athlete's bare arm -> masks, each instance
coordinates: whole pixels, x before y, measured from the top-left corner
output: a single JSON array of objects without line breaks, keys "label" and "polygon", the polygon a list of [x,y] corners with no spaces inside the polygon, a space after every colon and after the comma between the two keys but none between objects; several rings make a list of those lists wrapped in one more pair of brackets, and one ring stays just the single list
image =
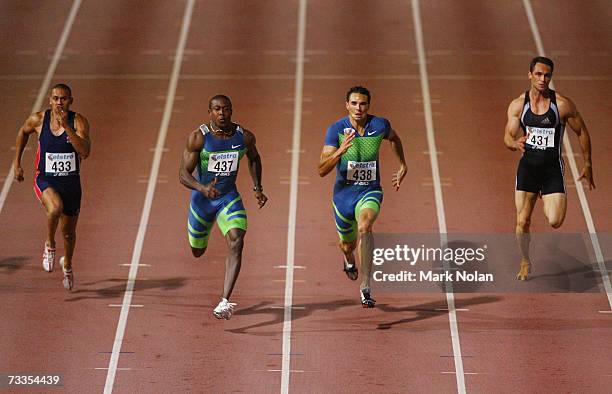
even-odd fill
[{"label": "athlete's bare arm", "polygon": [[68,135],[69,140],[80,157],[81,159],[85,159],[89,156],[91,147],[89,132],[89,123],[85,117],[77,113],[75,114],[74,125],[76,130],[71,127],[68,122],[68,111],[62,111],[58,113],[57,121],[59,126],[63,127]]},{"label": "athlete's bare arm", "polygon": [[13,163],[14,175],[14,179],[19,182],[24,181],[24,172],[21,163],[22,155],[31,134],[39,132],[43,121],[43,112],[36,112],[38,113],[31,114],[25,121],[21,128],[19,129],[16,140],[16,150]]},{"label": "athlete's bare arm", "polygon": [[319,175],[323,177],[333,170],[343,154],[352,146],[351,142],[355,137],[354,131],[345,134],[346,136],[343,141],[337,149],[335,146],[326,145],[323,147],[318,168]]},{"label": "athlete's bare arm", "polygon": [[262,168],[261,159],[256,146],[256,139],[253,133],[245,129],[244,132],[244,141],[247,149],[246,153],[249,163],[249,172],[253,180],[254,184],[255,196],[258,202],[259,208],[262,208],[266,203],[268,199],[263,192],[263,188],[261,183],[262,177]]},{"label": "athlete's bare arm", "polygon": [[217,181],[217,178],[205,185],[200,183],[193,175],[195,169],[198,162],[200,153],[204,145],[204,136],[198,128],[189,135],[186,147],[183,152],[179,173],[179,181],[185,186],[190,189],[198,191],[208,198],[216,198],[219,194],[218,190],[214,187]]},{"label": "athlete's bare arm", "polygon": [[391,129],[387,137],[390,142],[392,150],[398,159],[400,164],[400,168],[397,172],[393,174],[392,179],[393,186],[396,188],[396,191],[399,190],[400,185],[403,180],[405,176],[407,171],[407,167],[405,161],[403,148],[401,140],[395,130]]},{"label": "athlete's bare arm", "polygon": [[527,140],[527,136],[518,137],[520,129],[520,115],[524,98],[522,95],[512,101],[508,107],[507,116],[508,117],[505,129],[504,142],[507,148],[513,151],[519,150],[523,153],[525,150],[525,141]]},{"label": "athlete's bare arm", "polygon": [[581,148],[583,153],[584,167],[579,180],[585,179],[591,191],[595,186],[593,178],[591,155],[591,145],[590,136],[585,123],[576,106],[570,99],[557,93],[557,101],[559,108],[561,118],[564,119],[566,124],[568,124],[578,137]]}]

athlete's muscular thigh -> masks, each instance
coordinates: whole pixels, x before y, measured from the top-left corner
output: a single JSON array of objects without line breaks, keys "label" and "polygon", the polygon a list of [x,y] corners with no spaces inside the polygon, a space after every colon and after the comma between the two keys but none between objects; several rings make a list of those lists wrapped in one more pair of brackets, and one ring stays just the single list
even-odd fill
[{"label": "athlete's muscular thigh", "polygon": [[378,215],[378,213],[372,209],[368,208],[365,208],[360,211],[358,221],[358,227],[360,233],[372,232],[372,228],[375,221]]},{"label": "athlete's muscular thigh", "polygon": [[47,187],[42,193],[41,197],[41,201],[44,207],[47,214],[58,215],[62,214],[63,208],[63,202],[59,193],[51,187]]},{"label": "athlete's muscular thigh", "polygon": [[550,225],[554,228],[558,228],[563,223],[566,213],[567,204],[566,193],[552,193],[542,196],[544,213]]},{"label": "athlete's muscular thigh", "polygon": [[517,213],[517,223],[523,225],[529,222],[537,199],[537,194],[535,193],[523,191],[515,191],[515,202]]}]

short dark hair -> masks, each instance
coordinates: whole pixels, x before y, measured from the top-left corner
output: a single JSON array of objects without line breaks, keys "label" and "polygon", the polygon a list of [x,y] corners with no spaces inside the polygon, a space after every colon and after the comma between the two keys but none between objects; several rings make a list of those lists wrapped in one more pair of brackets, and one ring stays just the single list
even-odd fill
[{"label": "short dark hair", "polygon": [[224,100],[228,102],[230,109],[232,108],[232,103],[229,97],[225,95],[220,94],[212,97],[209,102],[209,109],[212,109],[212,102],[216,100]]},{"label": "short dark hair", "polygon": [[72,95],[71,88],[67,85],[63,83],[58,83],[51,88],[51,92],[55,89],[61,89],[66,90],[69,94],[70,97],[72,97]]},{"label": "short dark hair", "polygon": [[346,94],[346,102],[349,102],[350,95],[354,93],[362,94],[363,95],[367,96],[367,100],[369,104],[370,103],[371,97],[371,95],[368,89],[362,86],[354,86],[349,89]]},{"label": "short dark hair", "polygon": [[551,68],[551,73],[553,72],[554,68],[554,62],[550,59],[546,57],[540,56],[536,56],[538,57],[533,58],[530,63],[530,69],[529,67],[530,72],[533,72],[533,70],[536,64],[539,63],[545,64]]}]

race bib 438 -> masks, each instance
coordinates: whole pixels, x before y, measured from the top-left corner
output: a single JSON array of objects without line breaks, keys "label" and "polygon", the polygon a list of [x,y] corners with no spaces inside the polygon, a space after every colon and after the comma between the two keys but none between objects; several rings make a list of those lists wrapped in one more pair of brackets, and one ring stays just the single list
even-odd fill
[{"label": "race bib 438", "polygon": [[209,156],[208,167],[208,171],[216,173],[216,175],[221,176],[229,176],[231,172],[237,171],[238,165],[239,156],[239,152],[225,152],[221,153],[214,153]]},{"label": "race bib 438", "polygon": [[554,138],[555,132],[555,128],[540,128],[527,126],[527,138],[526,143],[533,148],[537,149],[541,149],[554,148],[555,144]]},{"label": "race bib 438", "polygon": [[55,176],[67,176],[77,171],[76,162],[76,156],[75,152],[67,153],[51,153],[47,152],[46,155],[45,169],[46,173]]},{"label": "race bib 438", "polygon": [[348,161],[347,170],[347,179],[351,181],[360,182],[368,182],[376,180],[376,161],[362,162]]}]

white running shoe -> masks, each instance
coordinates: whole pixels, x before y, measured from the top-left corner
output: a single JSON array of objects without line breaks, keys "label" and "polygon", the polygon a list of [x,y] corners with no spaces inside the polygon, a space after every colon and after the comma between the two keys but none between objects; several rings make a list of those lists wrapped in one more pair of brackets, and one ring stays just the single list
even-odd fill
[{"label": "white running shoe", "polygon": [[62,268],[63,272],[63,285],[65,289],[69,291],[72,290],[72,289],[74,285],[74,281],[73,270],[71,269],[68,271],[64,269],[64,257],[63,255],[60,259],[60,264]]},{"label": "white running shoe", "polygon": [[45,249],[43,253],[43,257],[42,261],[43,269],[48,272],[52,272],[53,270],[55,260],[56,248],[52,248],[48,247],[45,243]]},{"label": "white running shoe", "polygon": [[213,315],[218,319],[222,319],[229,320],[231,317],[233,312],[233,308],[238,305],[235,303],[230,303],[226,298],[222,298],[218,305],[213,309]]}]

